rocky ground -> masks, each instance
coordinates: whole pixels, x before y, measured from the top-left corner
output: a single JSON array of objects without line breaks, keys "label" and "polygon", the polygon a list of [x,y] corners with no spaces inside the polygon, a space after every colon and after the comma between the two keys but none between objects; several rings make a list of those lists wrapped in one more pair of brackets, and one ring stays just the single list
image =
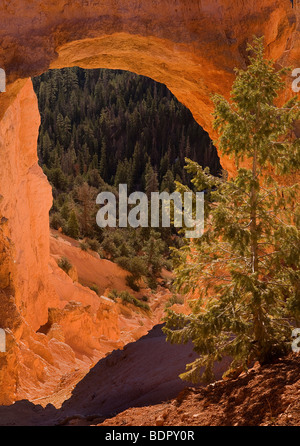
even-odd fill
[{"label": "rocky ground", "polygon": [[222,375],[228,364],[228,360],[216,365],[215,370],[217,382],[205,387],[189,387],[178,378],[186,363],[192,361],[195,356],[191,345],[171,345],[166,342],[160,326],[156,326],[149,334],[130,344],[122,350],[116,350],[101,360],[91,370],[76,386],[69,397],[59,409],[52,404],[43,407],[39,402],[19,401],[10,406],[0,407],[0,426],[18,425],[109,426],[290,426],[300,426],[300,355],[292,354],[269,365],[261,366],[257,364],[245,374],[236,379],[222,380]]},{"label": "rocky ground", "polygon": [[182,391],[175,399],[158,405],[139,408],[132,408],[125,411],[99,425],[106,426],[221,426],[300,426],[300,355],[292,355],[282,359],[273,364],[260,367],[256,366],[247,373],[235,380],[219,381],[202,389],[188,388]]},{"label": "rocky ground", "polygon": [[[146,418],[147,406],[161,404],[174,398],[186,387],[186,383],[182,382],[178,376],[184,369],[186,364],[193,361],[196,357],[191,344],[183,345],[172,345],[166,341],[160,324],[151,330],[148,334],[137,341],[131,343],[120,350],[116,350],[99,361],[76,385],[61,407],[55,406],[53,401],[45,406],[45,401],[19,401],[12,405],[0,408],[0,425],[47,425],[96,424],[134,406],[144,408],[144,418]],[[228,360],[216,366],[215,371],[218,379],[220,379],[228,364]],[[63,382],[59,394],[65,394],[69,386],[67,382]]]}]

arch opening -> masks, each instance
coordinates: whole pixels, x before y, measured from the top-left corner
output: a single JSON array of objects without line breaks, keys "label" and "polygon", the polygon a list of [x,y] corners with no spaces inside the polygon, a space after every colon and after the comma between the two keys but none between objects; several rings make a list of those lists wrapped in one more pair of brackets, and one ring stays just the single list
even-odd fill
[{"label": "arch opening", "polygon": [[[251,2],[229,2],[205,0],[200,3],[180,0],[176,9],[168,2],[136,2],[130,6],[124,0],[102,3],[77,0],[63,6],[58,2],[42,2],[33,0],[30,8],[23,14],[21,1],[7,7],[6,3],[0,6],[3,22],[0,38],[3,44],[0,49],[0,65],[7,72],[7,92],[0,95],[0,200],[1,210],[0,241],[5,247],[5,261],[0,264],[0,286],[5,288],[9,269],[12,293],[6,299],[14,302],[16,317],[3,316],[3,326],[13,329],[15,349],[23,335],[27,342],[32,333],[47,322],[49,305],[55,308],[61,305],[55,293],[48,283],[49,247],[49,210],[51,206],[51,190],[37,163],[36,145],[40,119],[30,77],[51,69],[78,65],[84,68],[118,68],[150,77],[166,85],[178,99],[190,109],[197,122],[213,137],[210,94],[214,92],[228,95],[233,77],[233,68],[245,66],[243,50],[247,41],[255,34],[265,34],[268,56],[288,65],[299,60],[298,16],[288,0],[280,1],[264,0],[258,7]],[[25,391],[17,396],[16,385],[18,379],[13,355],[7,355],[7,368],[1,370],[0,378],[4,384],[0,399],[4,405],[21,397],[28,397]],[[40,377],[32,375],[34,394],[40,396],[39,379],[45,379],[43,367],[31,350],[28,356],[40,366]],[[221,164],[229,173],[233,173],[232,164],[222,157]]]},{"label": "arch opening", "polygon": [[[139,191],[146,193],[167,191],[172,194],[175,190],[175,180],[191,187],[190,176],[185,170],[185,158],[189,158],[210,169],[212,174],[221,175],[222,171],[217,151],[207,133],[195,121],[190,111],[179,102],[166,86],[146,77],[122,70],[97,69],[89,70],[76,67],[53,69],[33,79],[34,89],[38,99],[41,122],[38,143],[39,162],[52,186],[54,201],[50,214],[51,235],[59,233],[80,241],[80,245],[84,250],[91,249],[128,270],[132,275],[128,281],[134,291],[139,290],[137,283],[137,265],[129,258],[139,257],[141,273],[153,287],[161,267],[169,265],[169,246],[177,246],[178,234],[172,229],[147,231],[140,229],[133,232],[124,228],[119,231],[99,229],[96,224],[96,195],[102,191],[112,191],[117,197],[119,184],[126,184],[128,194]],[[150,241],[152,236],[158,237],[161,246],[154,264],[148,265],[140,253]],[[86,281],[79,267],[79,282],[98,291],[101,285]],[[163,265],[162,256],[167,260]],[[157,271],[150,274],[149,269]]]}]

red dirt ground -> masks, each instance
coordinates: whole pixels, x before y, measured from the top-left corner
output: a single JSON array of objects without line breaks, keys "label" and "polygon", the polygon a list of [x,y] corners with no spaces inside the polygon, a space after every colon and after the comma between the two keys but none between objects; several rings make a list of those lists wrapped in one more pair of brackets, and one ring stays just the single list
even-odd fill
[{"label": "red dirt ground", "polygon": [[300,355],[292,354],[269,366],[256,366],[238,379],[218,382],[205,388],[196,389],[188,388],[181,392],[176,399],[162,404],[140,408],[132,408],[125,411],[99,425],[106,426],[221,426],[300,426]]}]

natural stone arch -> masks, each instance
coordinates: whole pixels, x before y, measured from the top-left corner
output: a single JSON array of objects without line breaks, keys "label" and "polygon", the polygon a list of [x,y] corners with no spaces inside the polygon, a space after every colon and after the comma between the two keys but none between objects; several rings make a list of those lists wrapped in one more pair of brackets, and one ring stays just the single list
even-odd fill
[{"label": "natural stone arch", "polygon": [[[1,325],[12,330],[14,347],[16,353],[18,340],[31,336],[31,332],[47,322],[47,307],[60,307],[55,293],[48,283],[49,241],[49,211],[51,204],[51,189],[37,162],[37,138],[40,119],[36,99],[30,78],[52,68],[75,66],[86,68],[114,68],[129,70],[164,83],[182,103],[190,109],[198,123],[213,136],[210,94],[216,92],[228,96],[233,78],[233,67],[245,67],[245,46],[253,35],[265,35],[267,54],[282,64],[299,65],[299,8],[292,8],[290,0],[247,0],[173,0],[71,0],[27,0],[3,0],[0,7],[1,22],[0,39],[0,66],[7,74],[7,93],[0,93],[0,245],[5,247],[5,261],[0,264],[0,288],[7,289],[0,297],[13,305],[16,315],[12,318],[10,313],[0,312]],[[0,371],[2,385],[0,403],[14,399],[15,371],[15,353],[7,353],[7,368]],[[224,168],[233,174],[231,163],[225,158],[220,158]],[[9,284],[5,283],[9,269]]]},{"label": "natural stone arch", "polygon": [[[265,35],[267,54],[281,63],[296,63],[299,58],[299,7],[292,8],[290,0],[263,0],[258,5],[256,1],[228,0],[133,0],[74,0],[70,1],[60,0],[42,1],[4,0],[0,6],[1,18],[0,43],[0,66],[7,73],[7,92],[0,95],[0,192],[3,196],[0,213],[8,220],[5,230],[11,241],[11,260],[5,263],[13,264],[10,281],[14,284],[17,306],[24,306],[23,313],[36,327],[44,324],[51,294],[47,289],[44,273],[48,259],[48,211],[51,204],[51,192],[48,184],[37,164],[36,144],[40,119],[36,99],[29,76],[40,74],[50,68],[59,68],[77,65],[84,68],[116,68],[132,71],[166,84],[179,100],[190,109],[198,123],[213,136],[210,94],[217,92],[227,96],[232,84],[234,67],[244,67],[246,62],[245,46],[254,34]],[[221,157],[222,166],[232,175],[232,164],[225,157]],[[36,277],[29,276],[32,269],[36,271]]]},{"label": "natural stone arch", "polygon": [[[299,7],[292,8],[290,0],[263,0],[258,5],[256,1],[228,0],[133,0],[74,0],[70,1],[60,0],[42,1],[4,0],[0,6],[1,18],[0,43],[0,66],[7,73],[7,92],[0,95],[0,191],[3,196],[0,213],[8,220],[5,230],[11,241],[11,262],[5,262],[14,265],[10,280],[15,286],[17,306],[26,306],[23,312],[35,325],[44,323],[49,302],[49,291],[45,292],[45,281],[42,276],[47,264],[48,238],[47,230],[48,212],[51,201],[50,188],[37,164],[36,144],[39,122],[37,103],[29,76],[37,75],[50,68],[59,68],[77,65],[86,68],[116,68],[129,70],[166,84],[179,100],[189,108],[200,125],[211,134],[212,108],[210,94],[217,92],[228,95],[233,78],[233,67],[245,67],[245,46],[253,34],[264,35],[268,55],[282,63],[297,62],[299,54]],[[223,156],[221,161],[224,168],[233,174],[232,164]],[[30,269],[37,271],[37,277],[30,280]],[[37,305],[40,309],[36,316],[34,310]]]},{"label": "natural stone arch", "polygon": [[[68,1],[58,0],[44,1],[32,0],[25,5],[23,0],[5,1],[0,8],[2,23],[0,34],[0,66],[6,70],[8,81],[12,88],[14,81],[41,73],[49,68],[59,68],[77,65],[84,68],[115,68],[129,70],[166,84],[175,96],[190,109],[198,123],[213,136],[211,127],[212,117],[211,93],[228,94],[233,78],[233,67],[245,67],[246,45],[253,35],[264,35],[268,55],[279,61],[295,62],[299,57],[298,24],[299,8],[293,8],[289,0],[262,0],[258,6],[256,1],[228,0],[136,0],[78,0]],[[0,105],[0,116],[9,102],[7,97]],[[231,172],[231,164],[223,157],[223,167]]]}]

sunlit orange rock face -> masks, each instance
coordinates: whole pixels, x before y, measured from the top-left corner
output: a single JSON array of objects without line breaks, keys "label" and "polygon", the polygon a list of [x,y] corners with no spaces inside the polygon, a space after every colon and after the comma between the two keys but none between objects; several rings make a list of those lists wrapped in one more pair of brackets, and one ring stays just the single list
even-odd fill
[{"label": "sunlit orange rock face", "polygon": [[[179,100],[191,110],[196,120],[213,136],[211,92],[228,96],[233,78],[233,67],[246,67],[246,45],[253,35],[265,35],[267,55],[282,65],[300,66],[299,24],[300,6],[297,0],[293,9],[290,0],[178,0],[171,2],[167,0],[74,0],[70,3],[63,0],[3,0],[0,5],[0,65],[7,73],[7,92],[0,95],[0,325],[8,330],[7,353],[0,353],[0,404],[8,404],[18,398],[37,398],[53,391],[61,377],[104,353],[102,340],[116,342],[120,339],[120,324],[126,317],[110,303],[103,300],[95,304],[95,294],[63,275],[57,268],[49,249],[49,210],[52,202],[51,189],[37,162],[37,140],[40,117],[30,77],[51,69],[77,65],[86,68],[108,68],[129,70],[166,84]],[[222,165],[231,175],[235,172],[230,161],[222,156]],[[287,96],[292,94],[287,85]],[[45,327],[51,317],[51,326]],[[129,332],[133,327],[124,325]],[[77,338],[81,329],[82,340]],[[95,333],[100,334],[95,342]]]}]

